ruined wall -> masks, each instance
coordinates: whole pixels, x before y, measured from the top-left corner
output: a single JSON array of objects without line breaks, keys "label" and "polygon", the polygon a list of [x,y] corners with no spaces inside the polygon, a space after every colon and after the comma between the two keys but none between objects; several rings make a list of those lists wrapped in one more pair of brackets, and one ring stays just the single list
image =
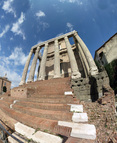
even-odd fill
[{"label": "ruined wall", "polygon": [[97,99],[102,97],[103,95],[103,86],[105,85],[109,85],[109,79],[107,74],[106,71],[102,71],[104,72],[101,72],[98,74],[94,76],[92,76],[85,78],[71,79],[71,86],[74,91],[75,96],[79,99],[85,101],[96,101]]}]

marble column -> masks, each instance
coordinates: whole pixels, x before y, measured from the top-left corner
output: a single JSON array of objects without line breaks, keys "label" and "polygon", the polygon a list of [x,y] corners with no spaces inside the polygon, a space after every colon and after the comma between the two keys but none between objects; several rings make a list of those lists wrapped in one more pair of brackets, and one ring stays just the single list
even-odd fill
[{"label": "marble column", "polygon": [[29,65],[33,52],[32,48],[29,54],[24,68],[21,81],[19,84],[19,85],[23,85],[25,83],[28,69],[29,67]]},{"label": "marble column", "polygon": [[45,80],[45,73],[46,63],[47,57],[48,47],[48,43],[46,43],[45,46],[42,58],[40,67],[39,76],[38,80]]},{"label": "marble column", "polygon": [[78,44],[80,43],[77,43],[80,55],[81,55],[81,59],[83,66],[86,78],[89,74],[89,65],[88,64],[85,56],[80,45]]},{"label": "marble column", "polygon": [[60,63],[59,50],[58,40],[56,38],[54,48],[54,78],[58,78],[61,77],[60,72]]},{"label": "marble column", "polygon": [[79,36],[78,35],[76,31],[74,34],[74,35],[82,49],[84,54],[85,54],[85,56],[89,65],[89,73],[90,75],[94,75],[98,74],[98,71],[97,66],[96,66],[92,56],[85,44]]},{"label": "marble column", "polygon": [[32,63],[29,75],[28,82],[30,82],[34,81],[34,76],[36,67],[37,61],[39,55],[40,47],[37,47],[34,57]]},{"label": "marble column", "polygon": [[81,77],[81,73],[79,71],[77,63],[72,49],[70,43],[67,36],[66,38],[65,36],[65,41],[66,45],[69,58],[71,67],[72,75],[72,79],[80,78]]},{"label": "marble column", "polygon": [[39,64],[37,74],[37,81],[39,77],[40,66],[41,64],[41,60],[39,60]]}]

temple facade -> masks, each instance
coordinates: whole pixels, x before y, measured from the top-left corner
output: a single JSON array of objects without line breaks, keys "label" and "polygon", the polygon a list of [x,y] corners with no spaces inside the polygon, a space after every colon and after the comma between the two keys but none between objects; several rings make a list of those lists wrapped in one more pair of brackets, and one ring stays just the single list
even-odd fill
[{"label": "temple facade", "polygon": [[[77,32],[78,31],[73,31],[66,34],[60,36],[38,44],[32,47],[26,62],[22,76],[22,77],[21,81],[19,85],[24,85],[22,84],[26,83],[27,72],[29,67],[31,58],[33,54],[35,54],[34,55],[27,82],[33,82],[34,80],[34,76],[36,71],[37,60],[39,60],[39,62],[37,74],[37,80],[42,80],[54,78],[59,78],[71,76],[72,79],[75,79],[83,77],[84,78],[88,77],[90,75],[94,75],[98,74],[98,70],[92,57],[90,52],[85,44],[79,36]],[[44,49],[43,54],[44,55],[40,56],[40,51],[43,47]],[[72,40],[75,42],[71,42],[74,44],[70,44],[70,40]]]}]

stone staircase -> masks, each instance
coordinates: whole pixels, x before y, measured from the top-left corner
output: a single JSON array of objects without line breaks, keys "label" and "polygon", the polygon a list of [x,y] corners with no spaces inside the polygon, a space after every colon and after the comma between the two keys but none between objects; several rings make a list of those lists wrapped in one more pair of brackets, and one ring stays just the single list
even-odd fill
[{"label": "stone staircase", "polygon": [[[16,131],[16,128],[17,124],[21,125],[21,126],[25,125],[25,129],[30,127],[34,132],[33,133],[34,135],[37,130],[37,134],[44,134],[45,136],[52,135],[60,135],[63,139],[58,142],[65,143],[74,143],[82,141],[87,142],[94,142],[94,141],[96,137],[96,131],[94,125],[89,125],[88,122],[88,118],[86,113],[82,113],[83,111],[83,106],[79,104],[79,100],[75,98],[73,94],[71,94],[72,90],[70,87],[70,78],[64,78],[60,79],[54,79],[42,81],[38,81],[26,84],[18,88],[13,89],[16,93],[14,98],[12,95],[7,94],[0,98],[0,111],[4,113],[7,118],[8,119],[2,119],[10,126]],[[20,88],[24,89],[24,90],[29,88],[32,89],[30,96],[27,97],[29,98],[23,98],[23,96],[19,97]],[[17,132],[22,133],[19,125],[17,128]],[[29,136],[34,139],[34,141],[38,142],[38,139],[33,136]],[[39,142],[43,143],[44,141],[43,141],[39,140]],[[48,141],[45,141],[45,142],[49,143],[49,139]],[[10,124],[9,124],[9,120],[11,121]],[[11,120],[13,119],[13,123]],[[25,137],[25,132],[24,135]]]}]

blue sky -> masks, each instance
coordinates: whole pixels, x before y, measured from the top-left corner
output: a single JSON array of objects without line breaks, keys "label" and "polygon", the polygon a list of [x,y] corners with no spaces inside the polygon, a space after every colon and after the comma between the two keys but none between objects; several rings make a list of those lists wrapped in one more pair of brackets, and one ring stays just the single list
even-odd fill
[{"label": "blue sky", "polygon": [[19,84],[25,63],[29,52],[32,46],[38,43],[55,37],[59,35],[64,34],[73,30],[77,30],[80,37],[81,37],[89,49],[93,57],[96,49],[97,49],[113,35],[117,32],[117,0],[1,0],[0,3],[0,76],[4,76],[6,72],[8,79],[12,81],[12,87],[17,86]]}]

